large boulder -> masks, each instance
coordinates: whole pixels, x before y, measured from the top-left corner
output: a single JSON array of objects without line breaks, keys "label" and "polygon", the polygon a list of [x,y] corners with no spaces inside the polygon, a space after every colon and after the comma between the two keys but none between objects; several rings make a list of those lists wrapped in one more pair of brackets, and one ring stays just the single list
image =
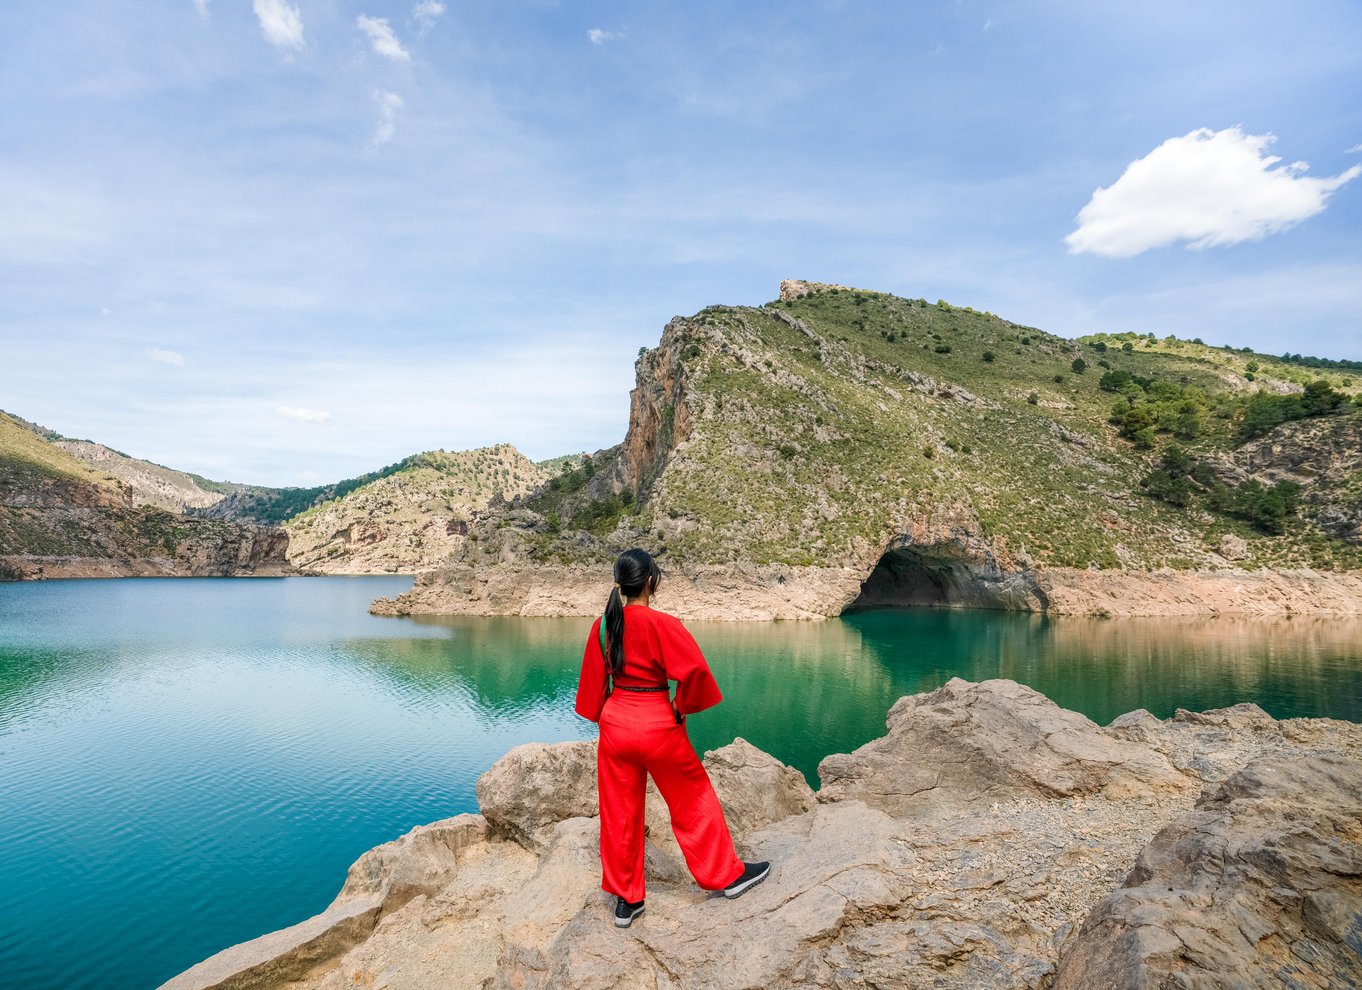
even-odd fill
[{"label": "large boulder", "polygon": [[477,780],[476,793],[482,813],[492,827],[532,850],[542,853],[555,824],[568,819],[598,815],[595,741],[573,741],[554,744],[532,743],[513,748]]},{"label": "large boulder", "polygon": [[1074,946],[1061,962],[1054,990],[1154,990],[1165,987],[1345,987],[1362,985],[1362,766],[1354,759],[1322,756],[1308,763],[1295,759],[1266,759],[1240,770],[1158,834],[1139,857],[1124,886],[1099,902],[1085,921]]},{"label": "large boulder", "polygon": [[962,806],[1027,796],[1058,798],[1102,793],[1115,799],[1186,788],[1192,783],[1161,754],[1143,743],[1107,732],[1081,714],[1061,708],[1036,690],[1006,679],[974,683],[954,677],[939,690],[901,698],[888,712],[888,734],[848,754],[829,755],[819,766],[821,801],[857,799],[899,817],[924,818],[958,810]]}]

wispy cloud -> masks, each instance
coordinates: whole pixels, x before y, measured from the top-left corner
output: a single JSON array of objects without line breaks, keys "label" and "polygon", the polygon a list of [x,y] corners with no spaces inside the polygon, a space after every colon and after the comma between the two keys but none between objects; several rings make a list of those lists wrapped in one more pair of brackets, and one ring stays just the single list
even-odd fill
[{"label": "wispy cloud", "polygon": [[276,410],[279,415],[285,418],[301,422],[317,424],[325,423],[331,418],[331,414],[326,411],[314,409],[281,405]]},{"label": "wispy cloud", "polygon": [[147,348],[145,353],[151,360],[170,365],[180,366],[184,364],[184,356],[175,351],[155,347]]},{"label": "wispy cloud", "polygon": [[1362,153],[1362,142],[1347,149],[1345,153]]},{"label": "wispy cloud", "polygon": [[592,28],[587,30],[587,37],[591,43],[599,46],[619,39],[623,37],[621,33],[614,31],[598,28]]},{"label": "wispy cloud", "polygon": [[1098,189],[1078,215],[1078,226],[1066,239],[1071,254],[1088,252],[1109,257],[1128,257],[1182,240],[1193,249],[1230,245],[1280,232],[1325,210],[1330,194],[1362,173],[1361,164],[1330,178],[1305,177],[1308,164],[1300,162],[1274,167],[1281,159],[1266,152],[1275,139],[1273,134],[1250,135],[1237,126],[1218,131],[1203,128],[1169,140],[1129,165],[1114,185]]},{"label": "wispy cloud", "polygon": [[988,17],[983,25],[982,30],[987,33],[997,25],[992,17]]},{"label": "wispy cloud", "polygon": [[193,0],[195,8],[202,19],[207,20],[209,16],[209,0]]},{"label": "wispy cloud", "polygon": [[386,18],[374,18],[360,14],[356,20],[356,26],[369,37],[374,51],[383,56],[398,61],[410,61],[410,53],[402,47]]},{"label": "wispy cloud", "polygon": [[412,19],[418,24],[418,33],[423,36],[431,31],[439,18],[446,11],[446,4],[437,0],[423,0],[416,4],[412,11]]},{"label": "wispy cloud", "polygon": [[253,9],[260,23],[263,34],[269,43],[281,49],[298,49],[304,46],[304,28],[299,10],[285,0],[253,0]]},{"label": "wispy cloud", "polygon": [[397,94],[390,91],[380,90],[374,93],[374,99],[378,102],[380,111],[380,119],[374,135],[374,142],[375,146],[384,144],[394,136],[396,113],[403,104],[402,98]]}]

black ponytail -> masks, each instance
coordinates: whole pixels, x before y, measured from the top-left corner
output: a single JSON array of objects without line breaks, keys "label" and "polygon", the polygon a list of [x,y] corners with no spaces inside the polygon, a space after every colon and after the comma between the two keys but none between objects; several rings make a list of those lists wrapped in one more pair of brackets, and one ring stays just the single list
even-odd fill
[{"label": "black ponytail", "polygon": [[644,590],[655,591],[661,577],[660,568],[650,554],[638,547],[620,554],[614,566],[615,585],[610,594],[603,617],[605,627],[607,649],[605,661],[608,672],[616,676],[623,671],[624,661],[623,645],[624,624],[623,597],[638,597]]}]

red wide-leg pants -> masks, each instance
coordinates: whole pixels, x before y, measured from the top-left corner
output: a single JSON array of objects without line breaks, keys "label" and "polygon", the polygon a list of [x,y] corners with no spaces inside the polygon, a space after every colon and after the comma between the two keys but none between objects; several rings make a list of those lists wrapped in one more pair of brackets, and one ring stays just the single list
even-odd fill
[{"label": "red wide-leg pants", "polygon": [[684,725],[677,724],[666,692],[640,693],[618,690],[609,695],[601,715],[598,751],[598,783],[601,827],[602,889],[635,903],[645,898],[644,863],[644,806],[647,774],[652,776],[669,809],[673,831],[690,870],[700,887],[711,890],[721,889],[740,877],[744,863],[738,858],[721,807],[707,775],[690,742]]}]

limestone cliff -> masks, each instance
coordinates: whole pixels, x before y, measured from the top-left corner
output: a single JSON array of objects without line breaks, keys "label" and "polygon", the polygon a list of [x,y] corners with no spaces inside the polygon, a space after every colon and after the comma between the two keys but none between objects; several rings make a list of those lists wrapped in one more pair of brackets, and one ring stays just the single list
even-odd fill
[{"label": "limestone cliff", "polygon": [[1323,719],[1275,720],[1252,704],[1159,720],[1139,710],[1103,728],[1014,682],[952,680],[938,690],[900,699],[889,712],[886,737],[823,761],[816,795],[798,773],[739,739],[704,758],[742,856],[772,861],[771,876],[736,902],[696,889],[669,833],[664,805],[650,792],[646,822],[647,912],[625,932],[612,928],[610,899],[600,888],[594,742],[525,745],[511,751],[477,782],[481,811],[421,827],[360,857],[328,910],[295,926],[225,950],[169,981],[162,990],[332,990],[379,986],[394,990],[621,988],[724,990],[880,987],[1118,990],[1177,986],[1290,988],[1358,985],[1362,973],[1362,726]]},{"label": "limestone cliff", "polygon": [[[594,613],[609,587],[609,563],[622,548],[641,544],[665,561],[667,607],[681,615],[716,618],[817,617],[877,604],[916,604],[1128,614],[1194,610],[1362,612],[1362,472],[1362,415],[1353,378],[1230,349],[1135,334],[1067,340],[972,309],[816,283],[786,283],[779,300],[762,307],[714,307],[668,322],[657,347],[639,356],[624,442],[478,524],[452,558],[397,601],[378,600],[374,612]],[[1089,574],[1102,593],[1088,594]]]}]

